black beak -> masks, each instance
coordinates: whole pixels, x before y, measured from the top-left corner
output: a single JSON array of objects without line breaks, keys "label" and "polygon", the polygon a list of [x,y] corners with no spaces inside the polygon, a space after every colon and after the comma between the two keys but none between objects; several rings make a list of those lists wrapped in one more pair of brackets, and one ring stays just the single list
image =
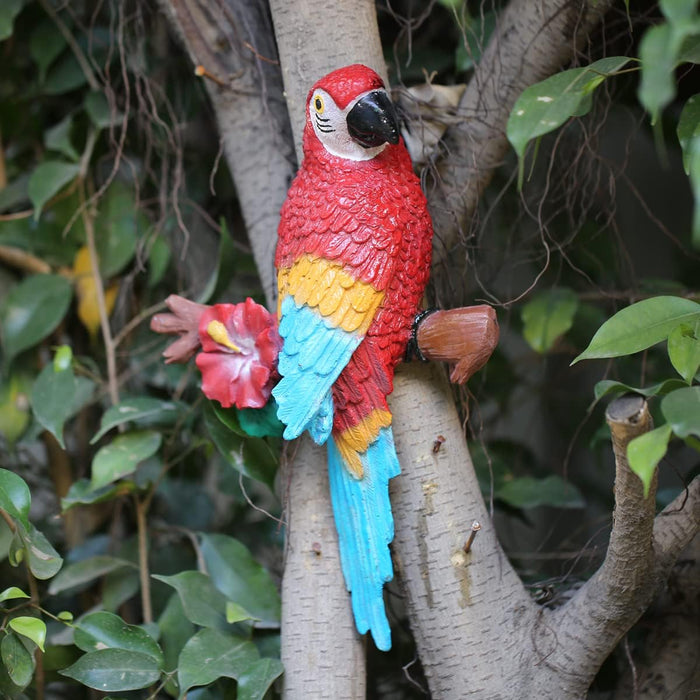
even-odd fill
[{"label": "black beak", "polygon": [[346,118],[349,135],[364,148],[377,147],[384,143],[398,144],[399,140],[399,130],[398,119],[393,105],[386,92],[377,90],[369,93],[360,99],[349,112]]}]

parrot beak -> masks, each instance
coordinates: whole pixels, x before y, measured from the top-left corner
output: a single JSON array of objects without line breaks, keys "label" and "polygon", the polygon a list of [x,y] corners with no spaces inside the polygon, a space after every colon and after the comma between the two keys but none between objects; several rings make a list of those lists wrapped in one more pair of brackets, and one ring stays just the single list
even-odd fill
[{"label": "parrot beak", "polygon": [[397,144],[399,140],[399,128],[398,119],[393,105],[387,93],[381,89],[369,93],[363,97],[355,104],[346,117],[346,122],[350,136],[364,148],[371,148],[379,146],[384,143]]}]

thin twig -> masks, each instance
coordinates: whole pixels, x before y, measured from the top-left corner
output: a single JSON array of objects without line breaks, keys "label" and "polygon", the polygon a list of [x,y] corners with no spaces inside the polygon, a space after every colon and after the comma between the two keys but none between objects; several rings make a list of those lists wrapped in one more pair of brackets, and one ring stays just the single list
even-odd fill
[{"label": "thin twig", "polygon": [[166,308],[166,302],[162,301],[149,307],[148,307],[132,318],[119,332],[113,339],[113,345],[116,350],[119,346],[134,329],[144,321],[148,319],[154,314]]},{"label": "thin twig", "polygon": [[144,623],[148,624],[153,621],[153,615],[150,584],[150,576],[148,558],[148,542],[147,521],[146,516],[148,507],[146,501],[140,501],[138,497],[134,495],[134,503],[136,512],[138,544],[139,574],[141,592],[142,612]]},{"label": "thin twig", "polygon": [[40,0],[40,4],[45,11],[51,18],[65,39],[68,45],[72,51],[82,70],[91,89],[95,91],[99,90],[100,86],[89,63],[76,39],[63,21],[47,0]]},{"label": "thin twig", "polygon": [[16,526],[13,519],[4,509],[0,508],[0,515],[7,525],[13,534],[16,530]]},{"label": "thin twig", "polygon": [[86,234],[86,238],[95,285],[95,290],[101,329],[105,349],[108,378],[108,386],[111,403],[115,405],[120,402],[117,373],[115,347],[110,328],[103,281],[99,271],[99,263],[95,240],[94,221],[91,213],[86,205],[87,201],[85,190],[85,179],[80,179],[79,194],[82,218]]},{"label": "thin twig", "polygon": [[21,270],[32,273],[44,273],[46,274],[51,272],[51,266],[41,259],[22,249],[10,246],[0,245],[0,261]]}]

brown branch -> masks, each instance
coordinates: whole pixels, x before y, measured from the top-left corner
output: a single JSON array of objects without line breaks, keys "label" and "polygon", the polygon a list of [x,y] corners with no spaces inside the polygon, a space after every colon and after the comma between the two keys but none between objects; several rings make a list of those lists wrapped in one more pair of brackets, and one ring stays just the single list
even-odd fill
[{"label": "brown branch", "polygon": [[43,260],[24,250],[6,245],[0,245],[0,261],[6,264],[26,272],[47,274],[51,272],[51,266]]},{"label": "brown branch", "polygon": [[615,700],[627,700],[636,689],[640,700],[684,699],[692,697],[692,691],[700,686],[700,535],[696,535],[690,545],[682,551],[665,584],[640,623],[646,630],[638,661],[630,657],[628,668],[616,691]]},{"label": "brown branch", "polygon": [[[248,234],[269,308],[274,308],[276,296],[275,272],[273,263],[279,212],[294,170],[291,133],[282,95],[280,68],[267,59],[276,60],[276,48],[265,2],[235,2],[231,0],[213,3],[202,0],[160,0],[160,4],[186,48],[194,65],[203,65],[213,74],[222,77],[236,76],[235,82],[226,90],[210,80],[205,83],[216,114],[225,155],[235,183]],[[253,54],[248,45],[257,48]]]},{"label": "brown branch", "polygon": [[641,481],[630,469],[626,453],[629,441],[651,429],[652,423],[645,398],[637,395],[627,395],[613,401],[605,414],[611,433],[616,466],[614,491],[615,508],[609,544],[604,562],[596,573],[564,607],[553,611],[543,611],[542,624],[535,630],[534,641],[543,658],[543,669],[550,672],[538,673],[529,692],[534,695],[549,689],[555,681],[562,697],[574,697],[585,691],[602,663],[619,641],[646,609],[680,551],[698,530],[698,510],[700,506],[700,478],[696,478],[690,488],[655,519],[656,474],[645,499]]},{"label": "brown branch", "polygon": [[85,191],[85,180],[81,177],[79,187],[79,197],[81,214],[86,234],[86,239],[95,286],[95,292],[103,341],[105,348],[108,378],[108,389],[111,402],[114,406],[120,402],[115,348],[111,331],[105,297],[104,284],[99,269],[99,260],[96,246],[94,224],[94,213],[89,209]]},{"label": "brown branch", "polygon": [[691,541],[697,534],[700,527],[700,476],[696,476],[687,488],[672,501],[655,519],[653,531],[653,546],[656,558],[654,572],[657,585],[661,585],[666,578],[670,569],[675,563],[680,553]]},{"label": "brown branch", "polygon": [[444,140],[444,157],[439,161],[436,181],[428,195],[436,233],[434,244],[434,267],[446,263],[461,234],[467,231],[481,196],[507,151],[506,122],[516,99],[525,88],[551,75],[571,60],[580,45],[611,4],[609,0],[572,1],[568,0],[512,0],[499,17],[497,27],[459,103],[457,114],[462,118],[460,122],[448,128]]},{"label": "brown branch", "polygon": [[137,523],[138,545],[139,575],[141,595],[143,621],[147,624],[153,622],[153,615],[151,598],[149,564],[148,557],[148,532],[147,515],[148,505],[146,501],[142,501],[136,496],[134,496],[134,504]]}]

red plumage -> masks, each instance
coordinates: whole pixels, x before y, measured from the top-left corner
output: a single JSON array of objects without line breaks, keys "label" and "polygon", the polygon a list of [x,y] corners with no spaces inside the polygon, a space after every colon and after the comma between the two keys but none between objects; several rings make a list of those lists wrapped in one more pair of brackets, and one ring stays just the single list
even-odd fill
[{"label": "red plumage", "polygon": [[[356,423],[376,407],[386,408],[385,395],[391,391],[394,367],[403,355],[413,322],[428,279],[431,255],[432,224],[428,213],[426,200],[402,139],[396,145],[388,144],[380,154],[370,160],[356,161],[336,156],[327,151],[314,132],[308,112],[304,134],[304,160],[282,209],[276,263],[278,269],[289,267],[304,253],[341,263],[350,275],[386,293],[385,298],[362,343],[336,382],[333,393],[335,405],[335,432]],[[321,86],[342,106],[357,95],[382,85],[377,75],[364,67],[353,66],[343,70],[349,73],[320,80],[308,95]],[[376,390],[361,390],[369,380]]]}]

